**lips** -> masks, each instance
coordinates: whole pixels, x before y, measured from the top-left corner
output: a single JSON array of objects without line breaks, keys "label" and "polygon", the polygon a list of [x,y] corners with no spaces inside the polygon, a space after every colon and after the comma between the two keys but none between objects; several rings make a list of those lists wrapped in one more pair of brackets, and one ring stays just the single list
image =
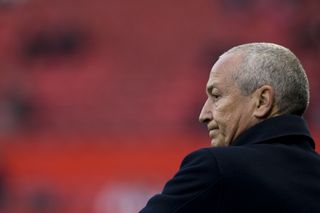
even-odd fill
[{"label": "lips", "polygon": [[208,124],[207,128],[208,128],[209,131],[218,129],[218,126],[214,124]]},{"label": "lips", "polygon": [[216,128],[214,129],[209,130],[209,136],[212,138],[216,135],[218,134],[218,129]]},{"label": "lips", "polygon": [[215,125],[208,125],[209,137],[212,138],[218,133],[218,127]]}]

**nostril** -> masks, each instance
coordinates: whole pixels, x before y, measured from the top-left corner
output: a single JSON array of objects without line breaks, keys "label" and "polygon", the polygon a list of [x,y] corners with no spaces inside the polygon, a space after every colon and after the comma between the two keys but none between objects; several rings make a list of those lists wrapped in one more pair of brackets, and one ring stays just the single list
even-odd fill
[{"label": "nostril", "polygon": [[210,119],[208,118],[206,118],[201,121],[201,122],[206,124],[209,123]]},{"label": "nostril", "polygon": [[201,116],[199,118],[199,122],[204,123],[205,123],[205,124],[209,122],[211,120],[207,117]]}]

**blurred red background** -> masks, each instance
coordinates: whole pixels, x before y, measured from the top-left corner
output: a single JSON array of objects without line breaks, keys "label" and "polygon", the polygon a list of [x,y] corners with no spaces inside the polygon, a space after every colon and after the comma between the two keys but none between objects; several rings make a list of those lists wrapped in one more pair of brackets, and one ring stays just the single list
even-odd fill
[{"label": "blurred red background", "polygon": [[320,35],[319,0],[230,0],[166,1],[93,0],[89,1],[61,0],[54,1],[42,0],[0,0],[0,192],[0,212],[21,213],[29,212],[38,213],[60,212],[108,213],[137,212],[151,195],[159,191],[166,180],[175,173],[184,155],[198,148],[210,145],[205,128],[196,121],[206,96],[204,90],[211,66],[222,52],[235,45],[258,41],[274,42],[288,47],[300,58],[310,79],[311,99],[309,108],[305,116],[319,145],[320,107],[319,83]]}]

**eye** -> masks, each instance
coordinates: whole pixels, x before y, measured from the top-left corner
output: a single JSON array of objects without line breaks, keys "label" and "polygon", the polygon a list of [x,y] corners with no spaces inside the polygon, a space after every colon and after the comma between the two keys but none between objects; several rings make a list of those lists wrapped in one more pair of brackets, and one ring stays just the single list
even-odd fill
[{"label": "eye", "polygon": [[214,93],[212,95],[211,93],[211,97],[216,101],[217,100],[222,96],[219,94]]},{"label": "eye", "polygon": [[211,100],[215,102],[221,98],[221,95],[220,90],[219,90],[216,88],[212,86],[209,86],[207,89],[208,98],[209,96]]}]

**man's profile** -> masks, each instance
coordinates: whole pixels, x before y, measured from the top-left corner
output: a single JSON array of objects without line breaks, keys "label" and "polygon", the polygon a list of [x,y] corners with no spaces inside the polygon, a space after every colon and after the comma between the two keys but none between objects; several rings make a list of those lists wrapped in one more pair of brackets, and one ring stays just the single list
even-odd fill
[{"label": "man's profile", "polygon": [[315,144],[311,136],[305,121],[302,117],[309,103],[309,85],[304,69],[295,55],[287,48],[271,43],[251,43],[234,47],[221,55],[211,70],[208,82],[206,86],[207,99],[198,119],[207,126],[212,147],[198,150],[188,155],[183,161],[179,170],[172,179],[168,181],[161,192],[150,199],[140,213],[156,213],[219,212],[223,213],[240,212],[306,212],[310,213],[320,212],[320,157],[315,151]]}]

